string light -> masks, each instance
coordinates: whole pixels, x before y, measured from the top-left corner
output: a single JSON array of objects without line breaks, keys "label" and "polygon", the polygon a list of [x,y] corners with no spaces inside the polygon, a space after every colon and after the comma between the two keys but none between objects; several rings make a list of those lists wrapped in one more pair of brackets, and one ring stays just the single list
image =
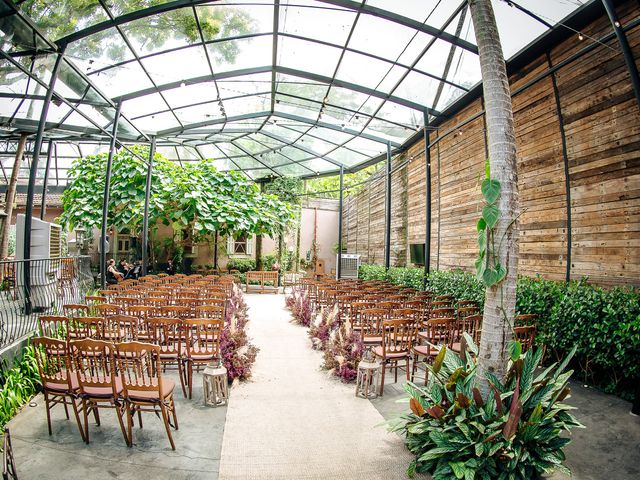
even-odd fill
[{"label": "string light", "polygon": [[183,81],[180,83],[180,87],[182,88],[186,87],[186,83],[187,82]]},{"label": "string light", "polygon": [[578,34],[578,38],[580,41],[584,40],[584,37],[582,33],[580,33]]}]

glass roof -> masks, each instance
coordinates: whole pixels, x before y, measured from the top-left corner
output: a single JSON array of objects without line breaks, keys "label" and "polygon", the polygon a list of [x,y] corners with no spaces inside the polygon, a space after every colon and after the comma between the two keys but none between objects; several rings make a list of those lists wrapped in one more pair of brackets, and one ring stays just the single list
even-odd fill
[{"label": "glass roof", "polygon": [[[122,113],[117,134],[119,142],[147,142],[156,135],[159,152],[180,163],[211,157],[221,169],[242,169],[253,179],[274,175],[310,176],[336,171],[341,165],[349,169],[384,155],[389,143],[394,150],[423,128],[425,114],[432,121],[481,80],[473,28],[466,0],[218,0],[142,0],[19,2],[0,0],[0,39],[3,82],[0,86],[0,138],[15,139],[17,131],[35,131],[58,52],[64,52],[46,125],[46,138],[55,140],[57,181],[65,181],[69,162],[77,156],[107,148],[118,103]],[[506,58],[510,58],[549,28],[506,1],[493,1]],[[535,14],[553,26],[588,1],[580,0],[518,0],[518,6]],[[3,173],[13,164],[7,153],[0,154]]]}]

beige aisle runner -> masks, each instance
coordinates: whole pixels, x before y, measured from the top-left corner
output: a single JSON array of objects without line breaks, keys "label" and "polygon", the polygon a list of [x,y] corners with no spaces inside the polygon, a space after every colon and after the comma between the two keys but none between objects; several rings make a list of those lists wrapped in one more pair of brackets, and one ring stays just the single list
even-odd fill
[{"label": "beige aisle runner", "polygon": [[260,350],[254,369],[252,380],[233,389],[227,413],[220,463],[220,479],[266,480],[275,479],[382,479],[387,480],[407,478],[406,469],[412,457],[405,448],[400,437],[379,426],[385,420],[369,401],[354,397],[354,386],[341,384],[319,369],[322,354],[311,349],[305,328],[290,323],[289,313],[284,307],[284,297],[280,295],[254,295],[246,295],[250,315],[249,333]]}]

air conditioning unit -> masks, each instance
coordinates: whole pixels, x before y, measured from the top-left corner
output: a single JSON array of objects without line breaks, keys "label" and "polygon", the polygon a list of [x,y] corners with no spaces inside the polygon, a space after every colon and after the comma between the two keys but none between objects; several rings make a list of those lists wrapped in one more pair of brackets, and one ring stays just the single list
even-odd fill
[{"label": "air conditioning unit", "polygon": [[[55,296],[51,293],[56,291],[55,285],[60,267],[62,227],[54,223],[46,222],[36,218],[32,218],[31,235],[31,248],[30,259],[36,261],[30,262],[31,301],[33,306],[37,308],[50,308],[55,300]],[[24,286],[24,264],[20,260],[25,260],[24,253],[24,234],[25,214],[18,214],[16,220],[16,253],[15,257],[18,262],[16,266],[16,286]]]},{"label": "air conditioning unit", "polygon": [[[341,278],[357,279],[358,277],[359,268],[361,264],[361,255],[357,254],[341,254]],[[336,254],[336,265],[340,260],[340,256]],[[337,274],[337,268],[336,270],[336,276]]]}]

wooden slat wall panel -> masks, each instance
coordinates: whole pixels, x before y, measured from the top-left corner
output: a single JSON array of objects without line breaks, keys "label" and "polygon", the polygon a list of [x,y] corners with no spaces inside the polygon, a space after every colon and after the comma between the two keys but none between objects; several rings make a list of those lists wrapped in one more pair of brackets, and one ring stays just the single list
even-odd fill
[{"label": "wooden slat wall panel", "polygon": [[391,235],[390,239],[391,245],[390,264],[394,266],[406,266],[408,261],[407,256],[408,252],[407,235],[408,228],[407,223],[407,206],[408,190],[407,186],[408,182],[407,175],[408,169],[406,163],[406,156],[403,155],[395,158],[392,164],[392,168],[391,195]]},{"label": "wooden slat wall panel", "polygon": [[[524,211],[520,219],[520,274],[562,280],[566,277],[569,240],[566,181],[562,137],[564,131],[566,144],[571,202],[571,279],[589,276],[591,282],[607,285],[640,284],[640,113],[617,40],[613,39],[558,70],[554,74],[559,94],[559,112],[551,75],[546,76],[513,97],[518,161],[518,181],[521,205]],[[429,135],[431,143],[446,131],[455,130],[431,147],[432,206],[431,269],[472,268],[477,253],[475,224],[480,215],[481,199],[479,185],[484,173],[485,147],[483,118],[479,117],[463,127],[457,126],[482,110],[482,101],[477,99]],[[403,154],[408,163],[401,173],[394,174],[392,205],[392,263],[400,265],[410,243],[424,243],[426,210],[424,141],[418,141]],[[350,217],[357,225],[357,246],[365,261],[382,264],[384,260],[384,172],[383,168],[357,197],[357,215]],[[612,32],[608,18],[602,17],[581,30],[588,36],[582,42],[573,37],[556,46],[546,55],[540,56],[510,76],[512,92],[548,71],[550,60],[553,66],[588,45],[589,37],[597,38]],[[640,10],[637,2],[629,1],[616,7],[623,24],[638,17]],[[640,27],[627,32],[630,45],[640,66]],[[404,200],[399,190],[402,178],[407,182]]]}]

